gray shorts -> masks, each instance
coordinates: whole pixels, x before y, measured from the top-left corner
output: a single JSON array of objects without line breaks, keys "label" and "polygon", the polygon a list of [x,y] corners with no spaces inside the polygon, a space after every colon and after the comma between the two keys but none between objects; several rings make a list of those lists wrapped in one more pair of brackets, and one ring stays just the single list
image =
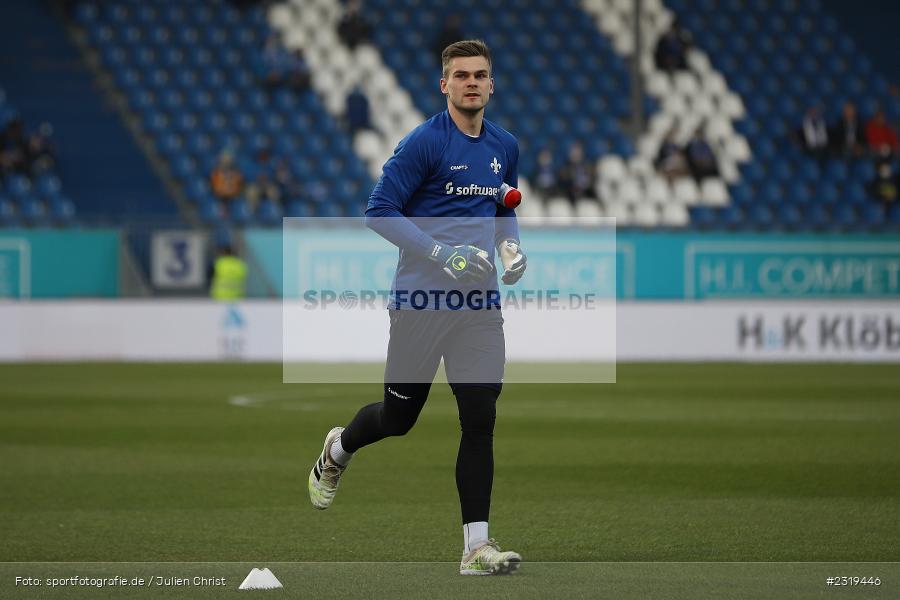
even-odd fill
[{"label": "gray shorts", "polygon": [[432,383],[442,357],[450,386],[478,385],[500,390],[504,374],[505,356],[504,320],[499,309],[483,310],[389,310],[390,334],[385,372],[385,383]]}]

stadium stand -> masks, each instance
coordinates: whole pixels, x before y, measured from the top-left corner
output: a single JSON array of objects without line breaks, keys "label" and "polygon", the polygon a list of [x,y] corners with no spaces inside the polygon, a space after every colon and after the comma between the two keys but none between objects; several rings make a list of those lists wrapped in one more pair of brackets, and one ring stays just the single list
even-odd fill
[{"label": "stadium stand", "polygon": [[[440,68],[432,45],[453,13],[468,15],[461,23],[465,36],[482,37],[494,47],[497,90],[488,116],[517,135],[521,144],[522,215],[575,224],[582,218],[613,215],[621,225],[649,228],[828,230],[877,230],[900,227],[900,205],[872,199],[877,172],[874,156],[817,158],[806,153],[795,135],[809,106],[820,106],[831,125],[846,101],[854,101],[864,122],[882,106],[890,123],[900,118],[900,100],[819,0],[750,3],[739,0],[644,0],[639,64],[647,95],[640,102],[648,121],[641,132],[630,131],[631,105],[628,61],[634,47],[630,0],[569,0],[550,2],[367,0],[361,14],[371,24],[369,37],[350,47],[338,31],[345,5],[337,0],[286,0],[240,8],[223,0],[192,3],[81,0],[73,3],[74,21],[96,55],[197,216],[208,225],[276,225],[282,216],[359,216],[371,185],[402,134],[445,106],[437,88]],[[555,165],[562,165],[576,141],[596,165],[596,200],[541,196],[531,186],[539,150],[549,147]],[[700,128],[717,160],[716,175],[701,178],[663,176],[654,165],[662,140],[671,132],[681,146]],[[273,33],[288,52],[302,51],[310,70],[310,88],[266,85],[258,66]],[[692,39],[683,69],[666,73],[654,60],[654,48],[676,19]],[[45,214],[11,196],[25,194],[26,183],[7,181],[0,205],[0,223],[9,224],[28,218],[40,224]],[[235,199],[215,196],[210,177],[222,153],[231,154],[244,182]],[[372,127],[350,132],[344,122],[348,94],[358,87],[370,103]],[[262,170],[272,176],[283,159],[292,188],[280,197],[246,193]],[[116,216],[115,192],[100,200],[81,199],[79,182],[62,176],[80,214],[97,211]],[[71,217],[72,203],[47,206],[58,223]],[[30,188],[53,194],[59,180],[48,179]],[[174,202],[162,202],[170,215],[176,211]],[[263,176],[256,192],[271,184]],[[898,173],[896,155],[887,160]]]},{"label": "stadium stand", "polygon": [[[173,216],[177,209],[115,112],[96,85],[93,77],[67,32],[63,20],[53,11],[51,3],[26,0],[11,0],[3,3],[0,31],[8,58],[0,66],[0,82],[5,90],[6,104],[22,117],[27,129],[32,130],[45,122],[52,124],[56,160],[55,172],[32,182],[30,193],[22,197],[34,197],[44,202],[26,202],[19,213],[19,225],[65,225],[71,223],[76,210],[78,223],[119,222],[130,215]],[[17,188],[24,194],[25,183],[7,182],[7,192]]]},{"label": "stadium stand", "polygon": [[[425,5],[413,1],[371,0],[364,5],[365,15],[379,25],[373,29],[373,41],[402,86],[409,91],[416,106],[427,116],[443,110],[445,101],[438,92],[439,64],[429,42],[439,37],[442,25],[452,13],[466,14],[463,34],[484,39],[495,48],[494,71],[496,90],[490,109],[490,118],[516,134],[520,143],[520,173],[527,177],[533,170],[538,152],[544,147],[551,148],[556,165],[564,163],[569,147],[576,142],[584,143],[586,157],[593,160],[610,153],[627,158],[634,154],[633,143],[623,127],[629,116],[629,78],[626,64],[574,1],[529,3],[526,11],[524,4],[502,7],[496,2],[436,2]],[[546,215],[558,218],[574,215],[573,205],[553,198],[548,202]],[[539,200],[522,204],[522,213],[529,215],[542,214]],[[655,105],[647,98],[647,108],[652,110]]]},{"label": "stadium stand", "polygon": [[[270,33],[263,7],[251,7],[242,11],[223,1],[202,2],[150,5],[134,2],[82,2],[75,8],[76,19],[128,100],[130,109],[140,117],[144,134],[151,138],[203,221],[215,225],[227,220],[234,224],[280,224],[281,216],[347,216],[361,214],[371,181],[348,136],[313,92],[282,88],[268,90],[254,69]],[[262,151],[287,161],[292,172],[306,192],[300,197],[286,198],[284,205],[266,200],[253,208],[243,195],[226,204],[213,196],[208,179],[223,149],[233,153],[246,182],[254,180],[259,170],[273,168],[256,160]],[[313,193],[317,188],[328,193]]]},{"label": "stadium stand", "polygon": [[867,155],[857,159],[832,158],[821,164],[792,139],[792,131],[798,127],[808,106],[821,105],[829,122],[836,118],[847,99],[855,102],[865,122],[881,104],[892,122],[900,116],[900,100],[890,94],[887,82],[818,0],[779,2],[729,0],[715,3],[707,0],[668,0],[668,4],[693,34],[697,45],[709,53],[712,63],[746,103],[746,117],[736,124],[736,130],[748,139],[754,160],[741,166],[741,179],[732,183],[730,190],[735,206],[707,211],[693,209],[692,217],[698,226],[732,227],[732,220],[748,228],[867,230],[900,225],[900,208],[896,204],[887,210],[866,196],[865,186],[874,175],[873,157]]},{"label": "stadium stand", "polygon": [[75,210],[73,202],[63,194],[61,181],[56,169],[55,153],[52,144],[52,126],[46,122],[36,129],[29,132],[15,107],[8,102],[4,91],[0,89],[0,178],[0,226],[67,226],[75,223]]}]

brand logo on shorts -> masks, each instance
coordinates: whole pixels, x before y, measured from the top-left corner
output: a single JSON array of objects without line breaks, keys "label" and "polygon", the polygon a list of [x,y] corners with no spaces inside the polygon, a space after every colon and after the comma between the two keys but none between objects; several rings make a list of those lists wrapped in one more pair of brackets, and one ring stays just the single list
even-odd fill
[{"label": "brand logo on shorts", "polygon": [[451,171],[462,170],[466,170],[468,169],[468,165],[464,164],[460,165],[451,165],[450,168]]},{"label": "brand logo on shorts", "polygon": [[406,400],[407,400],[411,398],[411,396],[404,396],[398,393],[391,388],[389,386],[387,389],[389,393],[401,399]]}]

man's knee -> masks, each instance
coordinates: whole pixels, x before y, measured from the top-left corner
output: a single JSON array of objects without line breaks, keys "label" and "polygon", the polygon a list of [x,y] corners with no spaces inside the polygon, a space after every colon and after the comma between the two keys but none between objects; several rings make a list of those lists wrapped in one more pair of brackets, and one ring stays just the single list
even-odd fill
[{"label": "man's knee", "polygon": [[492,435],[496,416],[496,401],[500,391],[492,387],[472,386],[461,386],[454,389],[458,406],[460,423],[463,433]]},{"label": "man's knee", "polygon": [[386,384],[382,414],[382,422],[385,434],[391,436],[403,436],[411,430],[415,423],[427,398],[429,386],[414,384]]}]

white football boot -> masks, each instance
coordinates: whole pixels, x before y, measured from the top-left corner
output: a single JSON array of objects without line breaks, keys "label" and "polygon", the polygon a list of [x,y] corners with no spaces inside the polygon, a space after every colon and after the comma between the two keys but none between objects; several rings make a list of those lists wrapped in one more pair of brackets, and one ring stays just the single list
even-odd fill
[{"label": "white football boot", "polygon": [[344,427],[335,427],[329,431],[325,439],[323,450],[310,472],[308,482],[308,489],[310,500],[314,507],[321,510],[327,509],[332,503],[338,487],[340,479],[346,467],[338,464],[331,458],[330,451],[332,444],[339,438]]}]

